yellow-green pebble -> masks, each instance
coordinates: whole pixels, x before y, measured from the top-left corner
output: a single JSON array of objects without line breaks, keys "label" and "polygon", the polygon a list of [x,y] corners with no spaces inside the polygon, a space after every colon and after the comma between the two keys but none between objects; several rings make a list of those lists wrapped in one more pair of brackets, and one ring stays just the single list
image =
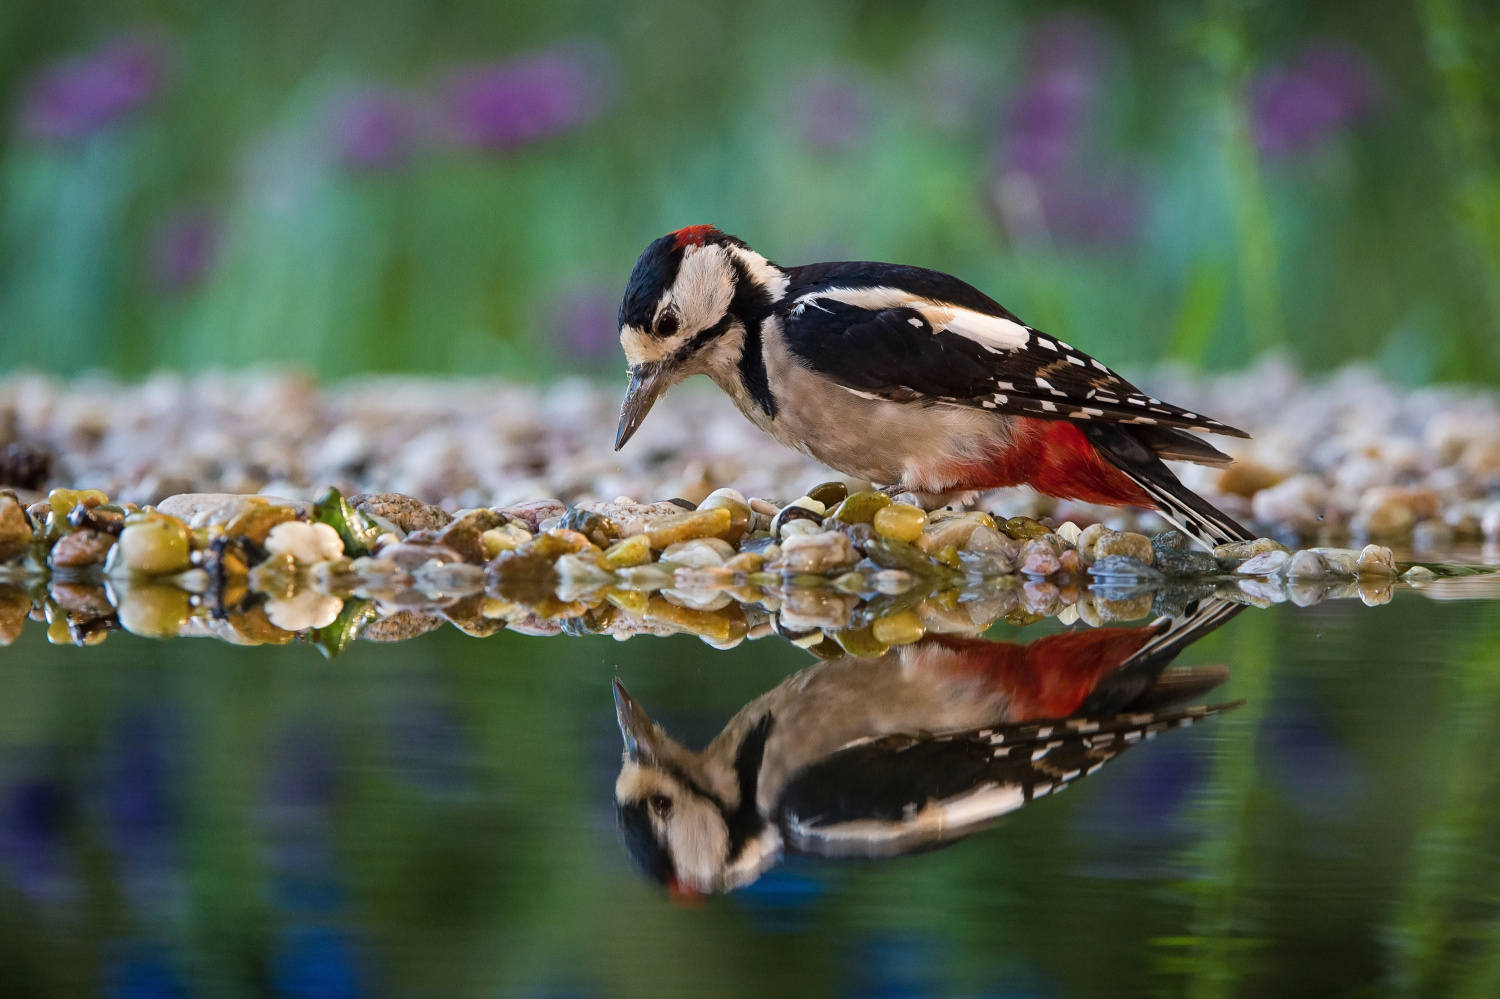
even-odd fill
[{"label": "yellow-green pebble", "polygon": [[108,496],[103,491],[95,489],[75,490],[57,488],[50,490],[47,501],[51,510],[60,519],[65,519],[77,504],[92,500],[91,507],[108,503]]},{"label": "yellow-green pebble", "polygon": [[876,491],[864,491],[851,494],[835,507],[831,516],[844,523],[870,523],[879,511],[893,504],[888,494]]},{"label": "yellow-green pebble", "polygon": [[503,552],[516,549],[534,537],[530,531],[514,523],[510,523],[483,532],[481,536],[487,557],[493,559]]},{"label": "yellow-green pebble", "polygon": [[50,644],[59,645],[71,645],[73,642],[66,617],[59,615],[50,622],[47,629],[47,639]]},{"label": "yellow-green pebble", "polygon": [[881,536],[911,543],[915,542],[921,535],[928,522],[927,514],[918,507],[905,504],[892,504],[876,510],[872,521],[875,531]]},{"label": "yellow-green pebble", "polygon": [[658,518],[647,523],[645,531],[653,548],[662,549],[673,543],[696,538],[721,536],[731,530],[733,517],[731,511],[721,507]]},{"label": "yellow-green pebble", "polygon": [[860,658],[876,658],[888,652],[888,645],[877,638],[870,627],[836,632],[833,637],[838,644],[847,654]]},{"label": "yellow-green pebble", "polygon": [[120,557],[126,567],[137,572],[156,574],[179,572],[189,567],[189,531],[186,525],[175,518],[162,515],[148,515],[126,525],[119,538]]},{"label": "yellow-green pebble", "polygon": [[1053,532],[1043,524],[1033,518],[1023,517],[1012,517],[1007,520],[1003,526],[1003,531],[1015,540],[1022,541],[1045,536]]},{"label": "yellow-green pebble", "polygon": [[117,610],[118,620],[123,628],[137,635],[154,638],[168,638],[176,636],[180,627],[190,614],[189,595],[177,587],[160,584],[149,584],[123,588]]},{"label": "yellow-green pebble", "polygon": [[877,619],[872,626],[872,635],[878,641],[890,646],[905,645],[915,643],[924,637],[925,629],[918,614],[913,611],[907,610]]},{"label": "yellow-green pebble", "polygon": [[604,553],[605,558],[613,568],[624,568],[644,564],[651,561],[651,539],[645,534],[637,534],[614,543]]}]

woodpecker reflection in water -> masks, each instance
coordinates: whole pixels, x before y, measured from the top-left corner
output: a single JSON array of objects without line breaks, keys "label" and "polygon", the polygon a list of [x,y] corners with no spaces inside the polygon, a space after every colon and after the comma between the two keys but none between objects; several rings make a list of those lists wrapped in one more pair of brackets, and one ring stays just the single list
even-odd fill
[{"label": "woodpecker reflection in water", "polygon": [[1205,694],[1228,677],[1227,667],[1167,668],[1178,652],[1232,618],[1243,606],[1209,599],[1144,627],[1083,630],[1051,635],[1026,645],[935,635],[872,660],[848,658],[819,662],[792,676],[739,711],[703,751],[690,750],[666,735],[617,679],[613,685],[625,753],[615,789],[620,827],[634,864],[678,897],[730,890],[754,881],[784,854],[860,858],[894,856],[942,847],[982,829],[1000,817],[1094,772],[1142,738],[1207,717],[1234,705],[1172,707]]}]

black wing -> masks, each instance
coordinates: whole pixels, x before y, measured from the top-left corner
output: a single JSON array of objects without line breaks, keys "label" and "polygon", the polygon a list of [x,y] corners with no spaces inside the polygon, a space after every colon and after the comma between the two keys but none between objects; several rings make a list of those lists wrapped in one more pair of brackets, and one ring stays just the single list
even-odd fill
[{"label": "black wing", "polygon": [[799,771],[789,781],[777,805],[777,820],[787,847],[794,852],[823,856],[872,857],[910,853],[943,846],[978,830],[1039,797],[1065,789],[1070,783],[1094,772],[1134,744],[1171,728],[1182,727],[1236,705],[1217,705],[1166,712],[1034,722],[945,736],[892,736],[851,745]]},{"label": "black wing", "polygon": [[[1149,397],[1091,356],[1023,324],[1009,311],[955,277],[919,268],[863,263],[817,265],[796,270],[782,305],[785,335],[790,349],[804,364],[854,392],[895,401],[927,400],[1028,416],[1197,430],[1242,437],[1249,435],[1211,419]],[[1207,460],[1224,457],[1201,443]],[[956,316],[945,320],[944,310],[961,310]]]}]

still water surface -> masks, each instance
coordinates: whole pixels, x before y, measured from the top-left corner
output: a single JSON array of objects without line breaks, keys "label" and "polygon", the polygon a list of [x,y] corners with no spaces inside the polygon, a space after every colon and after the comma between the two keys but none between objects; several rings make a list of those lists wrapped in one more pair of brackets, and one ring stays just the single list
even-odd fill
[{"label": "still water surface", "polygon": [[[207,641],[152,642],[121,633],[95,649],[48,645],[39,626],[0,653],[0,997],[243,997],[754,996],[1497,996],[1500,979],[1500,603],[1436,599],[1402,588],[1391,605],[1369,608],[1352,601],[1246,611],[1181,653],[1179,665],[1227,663],[1230,679],[1196,704],[1244,700],[1243,707],[1137,745],[1064,794],[1039,798],[954,846],[888,860],[787,859],[728,894],[677,899],[630,864],[614,804],[623,759],[611,681],[617,676],[666,731],[689,746],[704,746],[741,708],[815,660],[774,637],[718,652],[691,638],[470,638],[447,628],[395,646],[358,642],[334,662],[307,646],[240,648]],[[1029,642],[1062,629],[1050,622],[992,630],[998,641]]]}]

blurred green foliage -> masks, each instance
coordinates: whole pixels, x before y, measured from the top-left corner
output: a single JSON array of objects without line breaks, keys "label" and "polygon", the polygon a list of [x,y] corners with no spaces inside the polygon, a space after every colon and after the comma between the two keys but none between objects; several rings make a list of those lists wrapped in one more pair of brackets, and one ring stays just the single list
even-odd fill
[{"label": "blurred green foliage", "polygon": [[[1174,360],[1215,368],[1240,366],[1262,350],[1286,349],[1311,369],[1369,357],[1403,381],[1500,379],[1500,19],[1479,0],[1216,0],[1148,3],[830,2],[696,2],[341,0],[318,3],[13,0],[0,8],[0,100],[12,111],[0,145],[0,370],[298,365],[331,377],[362,371],[498,372],[526,378],[615,367],[609,315],[635,256],[656,234],[709,220],[787,264],[842,256],[938,266],[978,284],[1030,321],[1118,364]],[[481,73],[478,107],[462,108],[463,73]],[[550,90],[573,86],[581,106],[547,109]],[[535,62],[561,58],[561,78]]]}]

